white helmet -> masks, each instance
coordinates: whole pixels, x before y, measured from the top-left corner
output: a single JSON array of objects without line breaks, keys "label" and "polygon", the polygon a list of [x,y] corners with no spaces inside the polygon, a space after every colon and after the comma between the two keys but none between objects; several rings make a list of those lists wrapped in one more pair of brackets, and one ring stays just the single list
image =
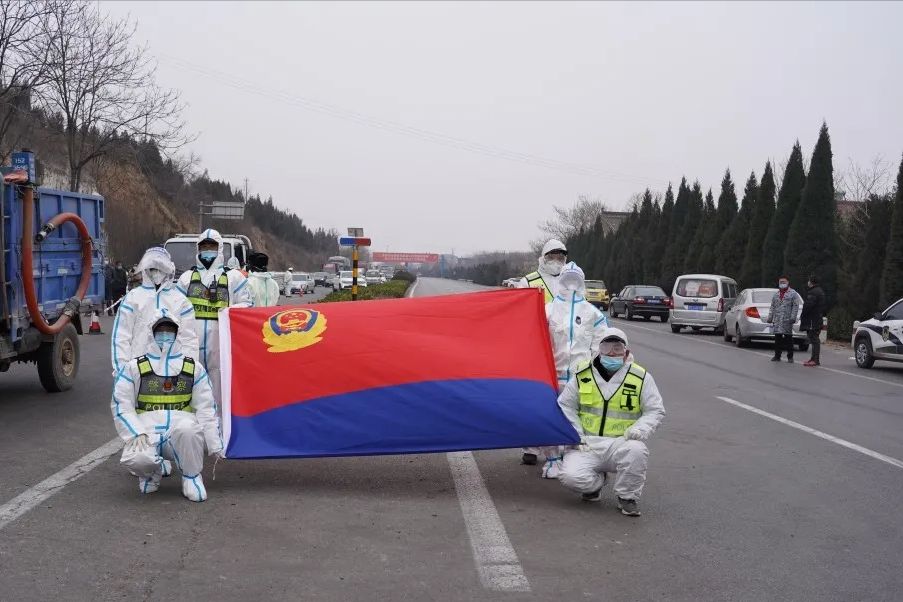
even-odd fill
[{"label": "white helmet", "polygon": [[583,296],[585,289],[585,275],[582,269],[572,262],[561,270],[559,278],[559,291],[573,291]]},{"label": "white helmet", "polygon": [[556,252],[561,253],[567,256],[567,252],[566,245],[558,239],[551,239],[543,246],[542,255],[539,259],[539,267],[541,271],[544,271],[553,276],[558,276],[565,265],[564,261],[547,257],[551,253]]}]

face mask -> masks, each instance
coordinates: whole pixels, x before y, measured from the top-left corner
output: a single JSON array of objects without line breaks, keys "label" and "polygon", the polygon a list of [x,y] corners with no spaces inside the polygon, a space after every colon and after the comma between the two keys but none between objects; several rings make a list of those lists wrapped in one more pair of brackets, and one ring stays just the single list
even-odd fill
[{"label": "face mask", "polygon": [[166,279],[166,274],[161,271],[157,269],[153,269],[148,270],[148,274],[151,280],[156,286],[160,286]]},{"label": "face mask", "polygon": [[550,274],[554,276],[559,275],[564,266],[564,262],[556,260],[543,259],[544,269]]},{"label": "face mask", "polygon": [[601,362],[604,368],[610,372],[617,372],[623,365],[624,361],[624,357],[615,357],[603,356],[601,358]]},{"label": "face mask", "polygon": [[159,332],[154,335],[154,338],[157,344],[162,350],[166,347],[173,344],[176,338],[176,334],[169,332]]},{"label": "face mask", "polygon": [[204,251],[199,253],[199,257],[201,262],[204,266],[209,268],[213,261],[217,258],[218,252],[214,251]]},{"label": "face mask", "polygon": [[779,283],[779,288],[782,289],[786,289],[788,286],[788,284],[782,283],[780,285]]}]

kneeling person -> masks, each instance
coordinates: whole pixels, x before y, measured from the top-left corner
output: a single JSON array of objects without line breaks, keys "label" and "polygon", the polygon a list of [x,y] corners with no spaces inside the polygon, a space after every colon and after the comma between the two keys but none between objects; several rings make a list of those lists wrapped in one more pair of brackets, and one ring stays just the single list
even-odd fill
[{"label": "kneeling person", "polygon": [[213,392],[208,375],[200,363],[180,352],[178,317],[164,311],[156,317],[146,335],[146,354],[126,363],[116,376],[111,407],[117,431],[125,442],[121,463],[139,479],[139,488],[144,494],[156,492],[165,473],[164,459],[171,460],[182,474],[182,493],[190,501],[201,502],[207,499],[207,493],[201,476],[205,444],[208,454],[224,458],[222,441]]},{"label": "kneeling person", "polygon": [[601,491],[605,481],[604,473],[615,473],[614,490],[618,498],[618,508],[627,516],[640,516],[638,500],[642,492],[646,476],[648,449],[644,443],[660,424],[665,414],[662,398],[651,374],[634,362],[625,333],[616,327],[606,330],[597,355],[592,361],[581,366],[559,397],[558,402],[564,413],[581,436],[580,447],[565,452],[559,479],[564,486],[583,494],[583,500],[593,502],[601,500]]}]

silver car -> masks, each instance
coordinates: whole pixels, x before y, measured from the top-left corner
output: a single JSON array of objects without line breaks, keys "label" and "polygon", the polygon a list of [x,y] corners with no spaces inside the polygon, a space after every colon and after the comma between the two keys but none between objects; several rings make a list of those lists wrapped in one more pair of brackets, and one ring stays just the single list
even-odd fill
[{"label": "silver car", "polygon": [[[751,288],[742,290],[727,312],[725,320],[724,340],[729,342],[733,340],[738,347],[746,347],[752,340],[774,341],[774,334],[771,329],[772,325],[767,323],[772,299],[777,292],[778,288]],[[798,315],[793,327],[793,341],[798,347],[800,351],[806,351],[809,346],[807,334],[800,331],[800,319]]]},{"label": "silver car", "polygon": [[738,288],[737,282],[728,277],[714,274],[686,274],[678,277],[673,287],[670,322],[672,332],[679,333],[684,326],[697,330],[704,328],[713,328],[716,333],[724,332],[727,308],[736,300]]}]

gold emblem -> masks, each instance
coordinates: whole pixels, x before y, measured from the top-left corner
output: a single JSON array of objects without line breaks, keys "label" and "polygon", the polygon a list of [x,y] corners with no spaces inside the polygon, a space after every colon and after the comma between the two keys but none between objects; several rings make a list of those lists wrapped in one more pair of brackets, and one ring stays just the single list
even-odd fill
[{"label": "gold emblem", "polygon": [[272,353],[279,353],[295,351],[312,345],[322,340],[321,336],[326,329],[326,317],[321,312],[308,309],[293,309],[280,312],[274,315],[263,324],[263,340],[269,347],[268,351]]}]

